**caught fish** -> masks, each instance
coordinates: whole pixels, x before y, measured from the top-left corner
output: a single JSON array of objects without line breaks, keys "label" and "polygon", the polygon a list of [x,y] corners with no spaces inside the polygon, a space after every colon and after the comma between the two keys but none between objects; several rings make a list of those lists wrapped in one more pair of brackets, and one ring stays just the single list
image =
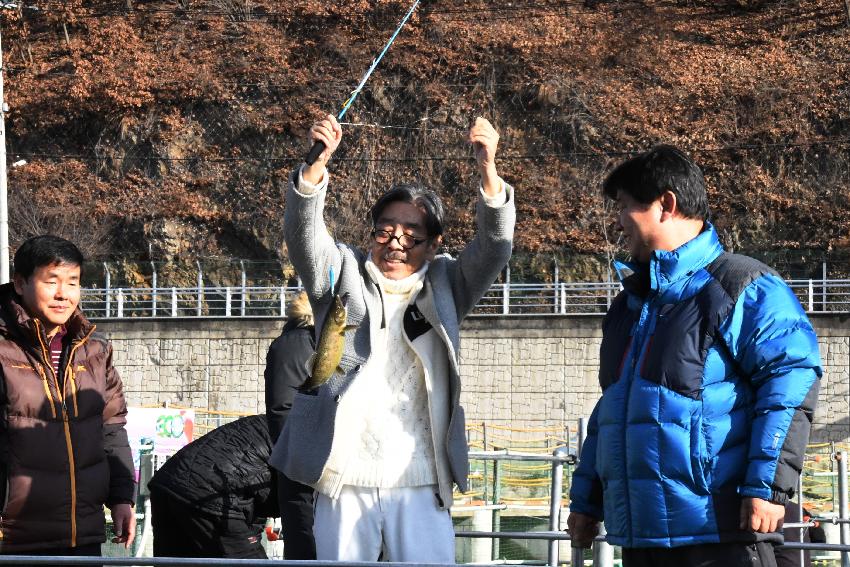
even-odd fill
[{"label": "caught fish", "polygon": [[307,362],[307,369],[311,377],[304,383],[303,390],[311,390],[320,386],[328,381],[339,368],[344,346],[345,333],[358,327],[355,325],[346,325],[347,315],[347,307],[348,293],[341,296],[335,296],[331,308],[328,313],[317,345],[316,351]]}]

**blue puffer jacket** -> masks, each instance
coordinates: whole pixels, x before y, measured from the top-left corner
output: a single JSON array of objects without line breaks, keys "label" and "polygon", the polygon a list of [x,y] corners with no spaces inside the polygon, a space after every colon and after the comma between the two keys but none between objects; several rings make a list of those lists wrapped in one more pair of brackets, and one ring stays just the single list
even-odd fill
[{"label": "blue puffer jacket", "polygon": [[781,502],[794,492],[809,434],[821,372],[816,334],[792,291],[771,269],[753,259],[725,253],[711,224],[700,235],[672,252],[655,251],[648,266],[627,266],[634,272],[623,279],[624,291],[615,299],[603,324],[599,379],[603,394],[590,418],[587,437],[571,490],[571,510],[604,520],[610,542],[627,547],[671,547],[728,541],[754,541],[757,535],[738,529],[741,498],[752,497]]}]

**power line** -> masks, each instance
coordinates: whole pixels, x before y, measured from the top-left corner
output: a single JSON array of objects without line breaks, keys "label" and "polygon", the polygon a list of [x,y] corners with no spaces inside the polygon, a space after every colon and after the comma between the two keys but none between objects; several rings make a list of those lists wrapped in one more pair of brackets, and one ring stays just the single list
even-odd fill
[{"label": "power line", "polygon": [[[607,7],[621,13],[626,10],[639,10],[650,11],[643,3],[635,0],[627,3],[620,2],[610,5],[601,4],[589,9],[584,0],[560,0],[556,2],[543,2],[533,1],[525,3],[514,2],[483,6],[465,6],[444,8],[426,7],[419,11],[422,17],[437,16],[449,21],[463,20],[475,15],[488,14],[487,21],[499,21],[532,18],[549,15],[566,15],[569,8],[577,7],[589,13],[594,13]],[[124,17],[136,15],[155,15],[160,14],[189,17],[197,21],[227,19],[243,24],[302,16],[316,19],[324,17],[331,18],[339,18],[345,16],[340,14],[293,14],[292,12],[270,11],[260,7],[250,11],[218,9],[182,8],[176,6],[171,8],[158,8],[152,7],[127,9],[123,8],[116,8],[97,11],[80,11],[74,14],[78,18]],[[65,5],[48,2],[41,6],[24,6],[22,8],[31,10],[38,14],[55,13],[65,13]],[[384,13],[378,16],[372,12],[350,13],[346,16],[356,15],[361,19],[371,19],[382,22],[395,22],[395,16]],[[843,11],[840,6],[833,6],[829,12],[843,16]],[[793,20],[790,12],[784,14],[788,21]],[[799,15],[806,14],[800,10]]]},{"label": "power line", "polygon": [[[156,14],[170,14],[184,16],[217,16],[237,19],[242,22],[256,20],[290,17],[297,15],[292,12],[270,11],[260,7],[255,9],[241,10],[236,8],[229,10],[225,9],[183,8],[176,6],[172,8],[161,8],[151,7],[127,9],[119,8],[79,11],[71,11],[75,17],[86,18]],[[559,2],[518,4],[500,4],[483,7],[453,8],[442,9],[432,8],[424,9],[419,13],[423,16],[434,15],[466,15],[486,13],[515,13],[523,11],[551,11],[558,14],[568,6],[584,6],[583,0],[564,0]],[[60,5],[47,3],[39,7],[22,7],[40,14],[57,13],[61,14],[68,12]],[[374,12],[347,12],[346,15],[369,19],[375,17]],[[315,18],[328,17],[337,17],[341,14],[301,14]],[[381,13],[380,19],[392,20],[393,16]]]},{"label": "power line", "polygon": [[[697,154],[787,148],[800,148],[818,146],[842,147],[846,145],[850,146],[850,138],[834,138],[799,142],[785,142],[754,144],[742,144],[708,147],[683,147],[686,151]],[[155,156],[133,156],[131,160],[181,163],[190,162],[223,163],[254,162],[299,163],[303,160],[303,156],[247,156],[211,158],[207,157],[195,157],[175,158]],[[542,159],[569,159],[575,157],[612,157],[633,155],[645,151],[642,149],[616,151],[612,150],[561,152],[548,152],[529,154],[518,154],[502,153],[496,158],[501,161],[530,161]],[[470,161],[474,159],[471,155],[459,156],[420,156],[379,158],[349,157],[341,155],[333,157],[334,161],[363,163],[370,162],[437,162]],[[15,152],[13,156],[31,159],[35,158],[54,159],[62,161],[76,160],[83,161],[96,161],[108,159],[108,156],[77,154],[26,152]]]},{"label": "power line", "polygon": [[[406,80],[397,84],[385,82],[374,85],[365,85],[362,91],[387,90],[404,90],[411,89],[419,91],[426,86],[435,86],[453,89],[478,89],[554,86],[560,86],[564,83],[563,76],[554,76],[550,78],[542,77],[536,80],[521,81],[471,82],[460,82],[410,81]],[[278,79],[272,78],[262,81],[245,82],[238,79],[224,77],[219,79],[219,84],[236,89],[240,87],[286,87],[291,91],[296,91],[315,88],[310,84],[295,84],[284,76]],[[187,79],[175,79],[171,82],[164,82],[160,79],[150,90],[161,90],[176,87],[183,87],[187,86]],[[351,90],[352,82],[334,81],[321,81],[321,89],[334,88],[342,90]],[[38,73],[48,79],[78,78],[79,74],[64,72],[60,73]],[[13,67],[7,64],[3,71],[8,72],[22,70],[28,71],[32,68],[28,66]]]},{"label": "power line", "polygon": [[[467,6],[447,8],[425,7],[420,12],[421,16],[442,16],[450,20],[464,19],[473,15],[489,14],[497,19],[512,19],[565,14],[569,8],[581,8],[588,12],[594,13],[609,6],[621,13],[625,10],[641,10],[650,11],[641,2],[635,1],[608,6],[601,4],[593,8],[588,8],[584,0],[562,0],[555,2],[502,3],[486,6]],[[372,12],[337,14],[293,14],[292,12],[270,11],[261,7],[251,10],[230,9],[190,8],[186,9],[175,6],[171,8],[158,8],[152,7],[128,9],[124,8],[102,9],[98,11],[78,11],[74,15],[79,18],[122,17],[137,15],[168,14],[187,17],[212,16],[216,19],[225,18],[242,23],[297,16],[309,16],[315,19],[324,17],[337,18],[344,16],[356,16],[362,19],[374,19],[380,21],[395,21],[394,16],[385,13],[378,16]],[[22,7],[40,14],[53,13],[66,13],[65,7],[60,4],[47,3],[40,7],[30,6]],[[831,12],[844,14],[840,6]]]}]

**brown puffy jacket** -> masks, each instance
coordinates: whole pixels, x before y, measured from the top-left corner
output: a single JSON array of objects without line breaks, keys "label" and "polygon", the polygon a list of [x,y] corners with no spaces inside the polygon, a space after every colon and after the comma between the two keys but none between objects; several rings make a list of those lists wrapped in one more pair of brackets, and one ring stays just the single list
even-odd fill
[{"label": "brown puffy jacket", "polygon": [[67,333],[58,377],[53,373],[43,324],[29,316],[21,306],[11,283],[0,286],[0,437],[0,490],[6,489],[0,529],[3,554],[61,547],[72,547],[105,541],[103,504],[132,503],[134,491],[134,473],[125,428],[127,410],[119,376],[113,367],[111,344],[94,334],[95,327],[77,309],[66,325]]}]

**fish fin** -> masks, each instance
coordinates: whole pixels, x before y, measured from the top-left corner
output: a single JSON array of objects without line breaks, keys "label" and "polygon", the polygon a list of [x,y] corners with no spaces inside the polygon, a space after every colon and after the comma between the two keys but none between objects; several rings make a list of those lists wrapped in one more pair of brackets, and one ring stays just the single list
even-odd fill
[{"label": "fish fin", "polygon": [[346,332],[357,329],[360,326],[358,325],[346,325],[343,330]]},{"label": "fish fin", "polygon": [[305,368],[308,374],[312,377],[314,365],[317,355],[314,351],[310,356],[305,363]]}]

